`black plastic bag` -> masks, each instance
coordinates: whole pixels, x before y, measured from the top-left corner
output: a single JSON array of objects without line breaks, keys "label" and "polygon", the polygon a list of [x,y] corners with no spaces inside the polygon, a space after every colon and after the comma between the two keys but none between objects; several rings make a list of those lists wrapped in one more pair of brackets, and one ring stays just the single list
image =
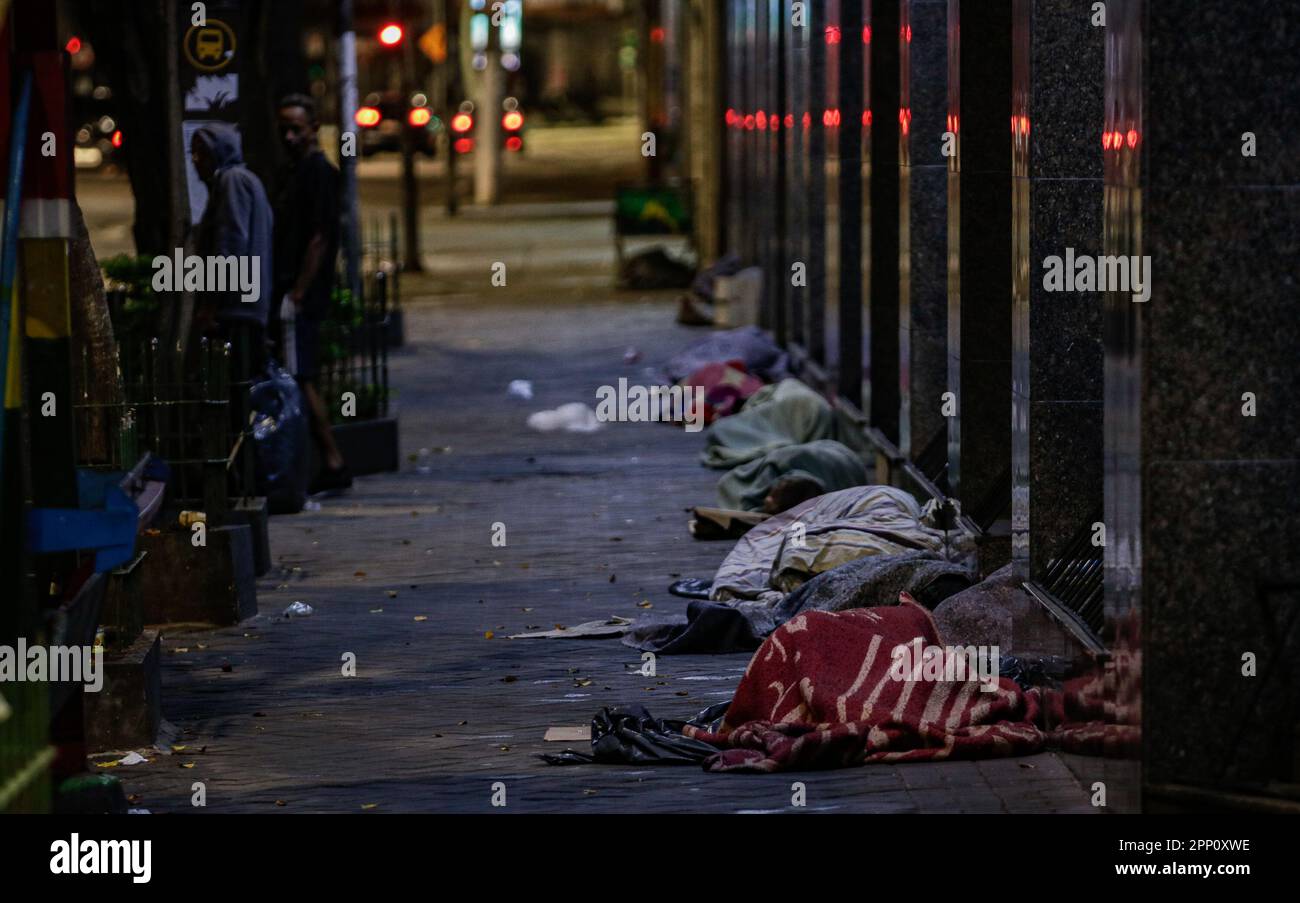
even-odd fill
[{"label": "black plastic bag", "polygon": [[250,390],[250,402],[253,418],[248,432],[254,449],[257,493],[265,497],[271,514],[297,513],[302,509],[307,498],[308,426],[300,390],[294,377],[274,361],[269,361],[262,380],[254,384]]}]

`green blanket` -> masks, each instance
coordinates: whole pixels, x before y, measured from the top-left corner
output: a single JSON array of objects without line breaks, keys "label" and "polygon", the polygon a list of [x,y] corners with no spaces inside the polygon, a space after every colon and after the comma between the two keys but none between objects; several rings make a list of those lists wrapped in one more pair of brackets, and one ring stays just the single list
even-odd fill
[{"label": "green blanket", "polygon": [[721,507],[754,511],[762,509],[765,497],[772,486],[783,477],[800,477],[812,479],[820,485],[823,494],[866,484],[868,478],[865,466],[860,456],[843,444],[833,440],[824,439],[775,449],[761,457],[735,467],[720,479],[718,486]]},{"label": "green blanket", "polygon": [[706,446],[701,458],[706,467],[730,468],[762,457],[775,449],[812,442],[830,437],[833,429],[833,419],[829,402],[797,379],[786,379],[777,384],[763,387],[749,399],[739,413],[716,422],[705,432]]}]

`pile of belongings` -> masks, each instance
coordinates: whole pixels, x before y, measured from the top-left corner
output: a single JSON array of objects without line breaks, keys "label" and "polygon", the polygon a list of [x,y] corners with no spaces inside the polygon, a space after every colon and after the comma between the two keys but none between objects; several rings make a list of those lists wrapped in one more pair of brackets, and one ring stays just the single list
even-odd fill
[{"label": "pile of belongings", "polygon": [[649,290],[684,288],[691,285],[696,275],[694,267],[669,255],[662,247],[655,247],[633,255],[623,263],[619,276],[619,286],[626,289]]},{"label": "pile of belongings", "polygon": [[709,468],[727,469],[758,459],[777,449],[832,438],[833,420],[831,407],[823,397],[797,379],[790,378],[761,388],[749,398],[739,413],[716,422],[705,432],[706,446],[700,459]]},{"label": "pile of belongings", "polygon": [[[704,425],[735,414],[769,382],[789,377],[788,354],[778,347],[767,333],[754,325],[716,332],[695,342],[669,360],[657,375],[663,383],[684,389],[692,402],[690,411],[677,411],[658,419],[665,421],[701,419]],[[704,410],[702,414],[693,410],[693,401],[702,398]]]},{"label": "pile of belongings", "polygon": [[697,388],[703,400],[704,409],[702,423],[708,425],[719,419],[736,413],[747,401],[764,387],[763,381],[747,372],[744,362],[739,360],[706,364],[679,382],[679,386],[691,390],[687,396],[694,399]]},{"label": "pile of belongings", "polygon": [[736,276],[743,268],[740,258],[734,254],[727,254],[699,271],[690,285],[690,290],[679,298],[679,307],[676,321],[682,324],[698,326],[711,325],[715,323],[716,282],[721,278]]},{"label": "pile of belongings", "polygon": [[861,455],[839,442],[831,439],[819,439],[811,442],[776,448],[759,457],[734,467],[718,481],[719,504],[723,508],[779,514],[793,505],[787,504],[786,493],[796,493],[788,498],[795,503],[831,492],[861,486],[868,482],[867,470]]},{"label": "pile of belongings", "polygon": [[757,601],[771,606],[813,576],[868,555],[889,555],[918,550],[937,552],[944,549],[952,538],[930,525],[929,517],[911,494],[894,486],[862,486],[827,494],[801,504],[754,527],[738,541],[715,574],[712,598],[719,601]]},{"label": "pile of belongings", "polygon": [[948,536],[933,527],[912,495],[894,487],[866,486],[833,492],[808,501],[753,526],[737,542],[715,574],[706,600],[692,592],[686,615],[644,617],[631,627],[623,642],[638,649],[666,654],[745,651],[754,649],[783,622],[806,610],[836,610],[890,604],[904,590],[931,607],[971,584],[965,565],[946,560],[940,553],[964,546],[964,537]]},{"label": "pile of belongings", "polygon": [[790,376],[788,355],[758,326],[746,326],[729,330],[715,332],[693,343],[670,359],[663,367],[661,377],[669,384],[677,383],[709,364],[723,362],[741,362],[745,371],[767,382],[775,382]]},{"label": "pile of belongings", "polygon": [[805,611],[788,621],[767,638],[754,655],[729,705],[706,710],[690,722],[657,721],[641,708],[604,710],[593,719],[592,754],[572,751],[543,758],[556,765],[582,762],[700,764],[711,772],[768,772],[897,762],[987,758],[1031,754],[1042,748],[1045,736],[1038,726],[1040,703],[1038,688],[1026,689],[972,661],[946,654],[942,668],[919,669],[899,650],[940,648],[944,644],[929,610],[905,592],[895,605],[837,611]]}]

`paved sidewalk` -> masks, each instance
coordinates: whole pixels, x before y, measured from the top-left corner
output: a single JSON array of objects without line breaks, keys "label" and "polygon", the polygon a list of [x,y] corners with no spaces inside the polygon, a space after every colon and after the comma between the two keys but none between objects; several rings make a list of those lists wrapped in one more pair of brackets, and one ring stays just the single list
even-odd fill
[{"label": "paved sidewalk", "polygon": [[[492,812],[493,783],[505,784],[508,812],[984,812],[1092,811],[1085,794],[1057,756],[759,776],[707,774],[697,768],[551,767],[536,755],[564,747],[541,740],[550,726],[583,726],[602,705],[641,701],[658,716],[683,718],[730,696],[747,662],[747,655],[659,657],[657,678],[641,677],[639,655],[616,640],[507,640],[508,634],[607,617],[677,610],[686,604],[665,592],[673,577],[711,575],[731,544],[694,542],[686,532],[687,506],[712,502],[718,474],[697,465],[701,436],[654,424],[612,424],[594,435],[538,434],[523,426],[528,413],[574,400],[594,404],[596,386],[636,376],[700,333],[673,324],[671,298],[524,289],[512,272],[512,291],[467,302],[463,295],[413,303],[406,309],[408,345],[391,359],[403,447],[402,472],[360,479],[353,491],[312,512],[272,519],[272,550],[279,567],[259,584],[260,617],[236,628],[164,636],[164,715],[180,732],[178,753],[115,771],[138,806],[157,812],[192,812],[192,782],[205,782],[208,812]],[[532,379],[537,396],[530,403],[505,396],[511,379]],[[295,599],[312,604],[315,615],[290,621],[278,616]],[[807,785],[806,810],[791,809],[791,783]],[[356,678],[340,676],[344,653],[356,655]],[[507,546],[492,546],[493,523],[505,524]],[[636,365],[622,363],[629,345],[644,354]]]}]

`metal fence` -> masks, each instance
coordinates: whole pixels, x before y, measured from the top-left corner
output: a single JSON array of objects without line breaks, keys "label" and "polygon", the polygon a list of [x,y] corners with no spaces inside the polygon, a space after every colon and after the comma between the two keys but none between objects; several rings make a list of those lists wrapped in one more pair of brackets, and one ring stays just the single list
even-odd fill
[{"label": "metal fence", "polygon": [[[171,470],[168,497],[181,505],[194,505],[216,517],[228,509],[228,499],[254,493],[252,454],[242,454],[241,431],[236,429],[232,405],[248,396],[249,381],[231,383],[233,349],[230,345],[203,338],[184,365],[176,365],[157,337],[127,336],[117,343],[122,401],[98,404],[83,396],[75,406],[82,467],[101,470],[128,470],[147,451],[167,462]],[[114,321],[126,297],[120,292],[109,292],[108,302]],[[83,387],[93,379],[88,363],[84,362]]]},{"label": "metal fence", "polygon": [[[391,267],[381,265],[362,274],[361,297],[354,297],[341,281],[335,288],[328,317],[322,324],[319,389],[336,423],[381,418],[388,416],[390,395],[388,359],[388,340],[389,296],[397,282]],[[345,414],[349,401],[355,407],[354,414]]]},{"label": "metal fence", "polygon": [[390,277],[388,304],[388,312],[390,316],[399,314],[401,310],[400,288],[401,256],[399,224],[397,214],[392,213],[386,223],[382,218],[374,217],[369,222],[369,226],[363,230],[362,245],[362,271],[368,273],[386,271]]}]

